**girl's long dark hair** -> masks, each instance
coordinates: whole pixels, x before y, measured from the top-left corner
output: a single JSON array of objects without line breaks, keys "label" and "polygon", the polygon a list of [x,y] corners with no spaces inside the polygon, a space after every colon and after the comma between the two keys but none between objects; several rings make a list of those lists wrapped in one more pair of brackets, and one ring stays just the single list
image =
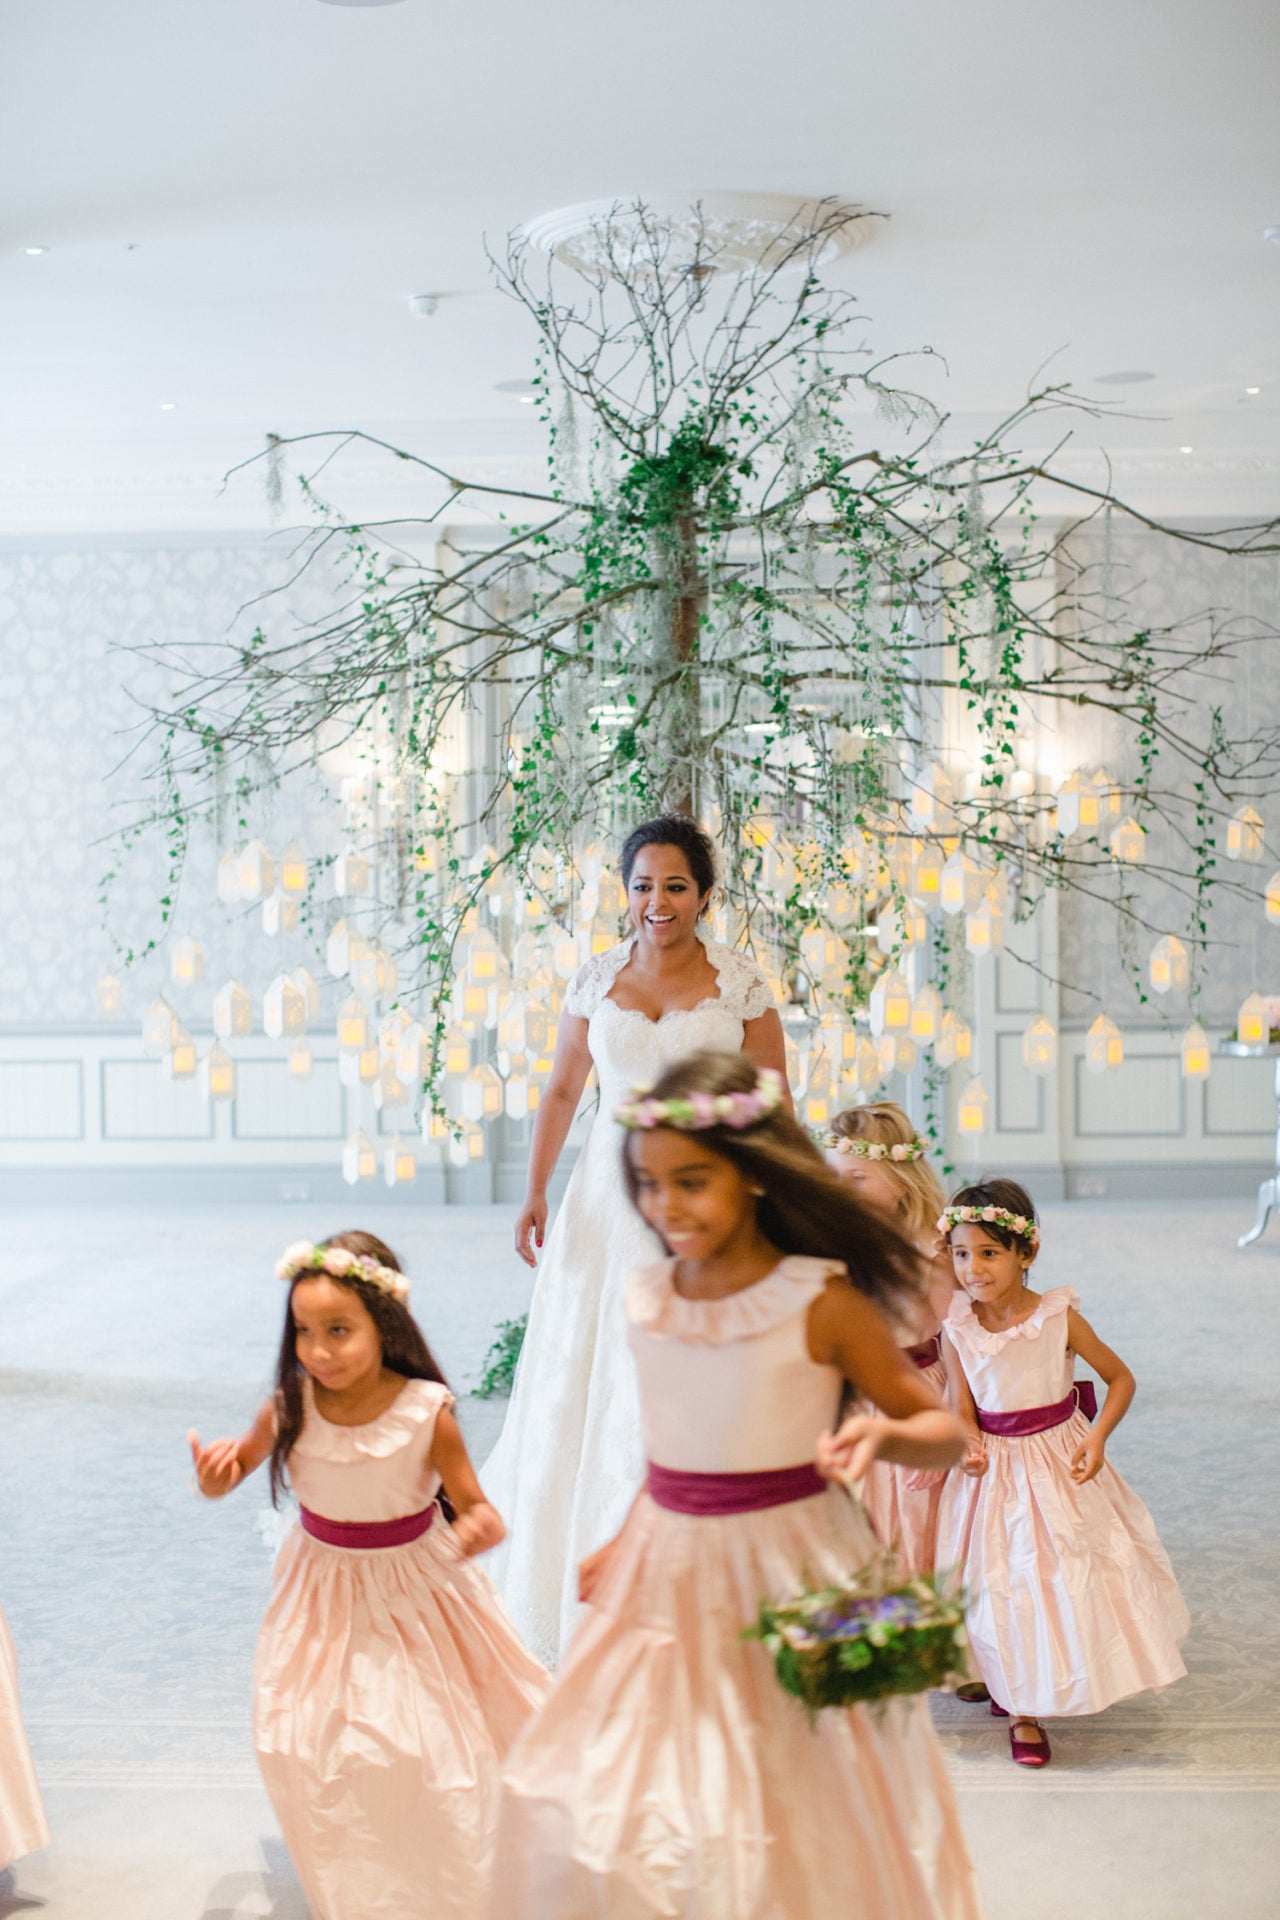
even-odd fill
[{"label": "girl's long dark hair", "polygon": [[[276,1372],[277,1433],[270,1460],[270,1487],[274,1506],[287,1484],[287,1460],[302,1430],[304,1416],[303,1383],[305,1371],[298,1359],[292,1306],[293,1290],[300,1281],[322,1277],[350,1291],[363,1303],[375,1324],[381,1346],[383,1368],[409,1378],[448,1384],[408,1306],[361,1279],[309,1272],[300,1274],[290,1286]],[[397,1256],[377,1236],[358,1230],[334,1234],[320,1245],[372,1258],[382,1265],[401,1272]]]},{"label": "girl's long dark hair", "polygon": [[[698,1130],[691,1137],[728,1161],[764,1192],[756,1212],[760,1229],[780,1252],[840,1260],[846,1266],[851,1284],[894,1320],[919,1303],[924,1285],[918,1252],[889,1222],[866,1207],[832,1169],[799,1123],[781,1107],[753,1126],[739,1131],[723,1125]],[[669,1068],[646,1095],[656,1101],[684,1098],[693,1093],[718,1095],[754,1090],[758,1079],[758,1065],[747,1055],[706,1051],[691,1056]],[[623,1168],[630,1198],[638,1209],[638,1189],[632,1158],[633,1132],[627,1133],[623,1147]]]}]

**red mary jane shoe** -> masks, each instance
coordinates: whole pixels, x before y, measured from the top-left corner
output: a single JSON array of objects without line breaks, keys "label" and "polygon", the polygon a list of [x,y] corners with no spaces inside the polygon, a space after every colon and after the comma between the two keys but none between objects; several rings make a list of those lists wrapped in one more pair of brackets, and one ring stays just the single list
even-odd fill
[{"label": "red mary jane shoe", "polygon": [[[1032,1768],[1041,1768],[1050,1763],[1051,1749],[1047,1734],[1039,1721],[1030,1716],[1014,1716],[1010,1722],[1010,1736],[1011,1754],[1015,1763]],[[1033,1727],[1039,1735],[1038,1739],[1029,1741],[1018,1738],[1017,1729],[1028,1726]]]}]

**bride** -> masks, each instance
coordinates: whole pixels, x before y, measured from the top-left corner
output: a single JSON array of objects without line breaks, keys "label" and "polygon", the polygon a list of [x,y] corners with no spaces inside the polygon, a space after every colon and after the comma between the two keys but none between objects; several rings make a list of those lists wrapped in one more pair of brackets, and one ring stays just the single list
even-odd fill
[{"label": "bride", "polygon": [[600,1105],[546,1244],[504,1431],[482,1474],[487,1493],[508,1524],[508,1539],[489,1562],[524,1639],[541,1660],[554,1665],[577,1620],[577,1562],[618,1531],[646,1469],[638,1403],[622,1308],[622,1287],[631,1269],[662,1257],[662,1247],[633,1211],[623,1188],[618,1131],[611,1115],[633,1085],[654,1080],[670,1063],[698,1049],[741,1050],[785,1073],[784,1038],[771,989],[750,958],[710,940],[700,928],[716,880],[712,843],[694,821],[666,814],[636,827],[622,848],[621,869],[633,932],[625,941],[586,962],[570,981],[560,1022],[553,1072],[538,1108],[531,1143],[527,1196],[516,1229],[516,1251],[532,1267],[549,1218],[546,1191],[593,1065],[597,1074]]}]

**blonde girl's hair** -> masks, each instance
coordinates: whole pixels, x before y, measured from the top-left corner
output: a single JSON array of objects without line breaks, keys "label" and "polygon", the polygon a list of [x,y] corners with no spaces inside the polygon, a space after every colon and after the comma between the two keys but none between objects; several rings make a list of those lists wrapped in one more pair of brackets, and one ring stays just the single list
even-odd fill
[{"label": "blonde girl's hair", "polygon": [[[933,1234],[937,1221],[947,1203],[945,1189],[926,1156],[910,1161],[879,1160],[874,1164],[894,1182],[901,1192],[900,1219],[905,1232],[913,1239]],[[884,1101],[845,1110],[834,1117],[831,1129],[838,1138],[860,1139],[889,1146],[914,1142],[919,1136],[905,1111],[896,1102]]]}]

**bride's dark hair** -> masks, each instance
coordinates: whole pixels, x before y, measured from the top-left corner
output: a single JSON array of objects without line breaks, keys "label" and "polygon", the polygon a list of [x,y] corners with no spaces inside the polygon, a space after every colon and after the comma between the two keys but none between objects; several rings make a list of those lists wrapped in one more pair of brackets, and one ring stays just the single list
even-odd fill
[{"label": "bride's dark hair", "polygon": [[[781,1105],[755,1125],[740,1130],[722,1124],[692,1131],[690,1137],[730,1163],[763,1192],[757,1215],[761,1232],[782,1252],[843,1261],[854,1286],[893,1318],[918,1302],[924,1286],[918,1251],[886,1220],[859,1202],[850,1186],[831,1169],[807,1133]],[[749,1055],[703,1051],[671,1066],[645,1095],[651,1101],[682,1100],[695,1092],[714,1096],[756,1089],[759,1069]],[[622,1146],[624,1175],[632,1205],[639,1206],[639,1190],[633,1163],[634,1131],[629,1131]]]},{"label": "bride's dark hair", "polygon": [[709,894],[715,887],[717,878],[714,846],[709,836],[699,824],[686,816],[668,813],[653,817],[632,829],[621,849],[619,864],[624,888],[629,888],[631,876],[637,856],[644,847],[666,845],[675,847],[685,858],[699,895]]}]

